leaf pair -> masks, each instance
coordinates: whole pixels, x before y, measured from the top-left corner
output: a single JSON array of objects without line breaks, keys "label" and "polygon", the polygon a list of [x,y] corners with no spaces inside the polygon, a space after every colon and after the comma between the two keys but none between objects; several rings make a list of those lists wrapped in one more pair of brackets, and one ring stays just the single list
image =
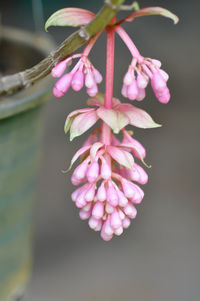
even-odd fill
[{"label": "leaf pair", "polygon": [[70,113],[67,117],[64,128],[66,134],[70,129],[70,140],[72,140],[76,137],[79,136],[85,132],[90,128],[100,119],[106,123],[113,131],[117,135],[120,131],[120,130],[129,124],[135,126],[139,128],[153,128],[162,126],[156,123],[155,123],[151,117],[147,112],[132,105],[127,103],[121,103],[118,99],[114,98],[113,101],[113,109],[108,109],[104,107],[104,99],[102,94],[98,94],[97,96],[88,100],[88,104],[98,106],[100,107],[96,109],[94,108],[86,108],[74,111]]}]

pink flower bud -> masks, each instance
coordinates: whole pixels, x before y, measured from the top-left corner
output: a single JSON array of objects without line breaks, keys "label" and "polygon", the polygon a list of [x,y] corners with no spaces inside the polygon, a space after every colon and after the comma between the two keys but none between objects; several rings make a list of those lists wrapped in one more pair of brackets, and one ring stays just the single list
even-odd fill
[{"label": "pink flower bud", "polygon": [[83,183],[84,179],[79,179],[81,180],[77,179],[74,175],[72,175],[71,180],[72,184],[76,186],[81,185],[79,184]]},{"label": "pink flower bud", "polygon": [[110,220],[109,215],[103,225],[105,233],[108,235],[112,235],[113,234],[113,230],[110,224]]},{"label": "pink flower bud", "polygon": [[96,95],[98,92],[98,88],[96,84],[96,83],[90,88],[86,88],[86,91],[89,96],[92,97],[96,96]]},{"label": "pink flower bud", "polygon": [[59,90],[54,86],[53,91],[53,95],[58,98],[62,97],[62,95],[63,97],[65,93],[63,93],[63,92]]},{"label": "pink flower bud", "polygon": [[104,202],[106,199],[106,191],[105,186],[103,181],[102,183],[98,189],[97,194],[97,199],[102,202]]},{"label": "pink flower bud", "polygon": [[85,220],[89,218],[90,216],[90,212],[86,211],[85,212],[82,208],[79,212],[79,215],[82,220]]},{"label": "pink flower bud", "polygon": [[162,64],[161,63],[159,60],[153,59],[152,58],[152,62],[156,67],[160,68]]},{"label": "pink flower bud", "polygon": [[118,228],[122,225],[122,223],[121,219],[117,210],[113,210],[115,211],[111,214],[110,221],[111,226],[113,229],[114,230]]},{"label": "pink flower bud", "polygon": [[107,234],[105,231],[106,228],[107,230],[106,220],[103,224],[101,231],[101,235],[100,233],[102,239],[105,241],[110,241],[112,239],[113,235],[113,233],[111,234]]},{"label": "pink flower bud", "polygon": [[[54,94],[54,96],[59,97],[63,96],[68,90],[70,87],[72,78],[72,74],[70,73],[66,73],[68,74],[63,75],[56,83],[54,87],[56,89],[53,89],[53,93],[57,93],[56,94],[56,95]],[[60,94],[61,96],[59,96],[58,91],[60,91]],[[62,92],[62,95],[61,94]]]},{"label": "pink flower bud", "polygon": [[107,200],[110,204],[110,205],[114,206],[114,207],[118,205],[118,197],[117,193],[115,189],[109,181],[108,185],[107,192],[106,196],[107,194]]},{"label": "pink flower bud", "polygon": [[128,86],[127,91],[127,95],[130,100],[135,100],[138,94],[138,89],[136,80],[134,79],[131,84],[131,85]]},{"label": "pink flower bud", "polygon": [[87,203],[84,198],[84,193],[83,193],[79,194],[79,196],[77,198],[76,202],[75,203],[77,208],[83,208]]},{"label": "pink flower bud", "polygon": [[121,90],[121,94],[125,97],[127,97],[127,88],[128,88],[124,83]]},{"label": "pink flower bud", "polygon": [[125,217],[125,215],[121,209],[118,209],[119,215],[121,220],[123,220]]},{"label": "pink flower bud", "polygon": [[88,161],[86,160],[84,160],[81,164],[76,167],[72,175],[72,177],[76,178],[77,180],[81,180],[85,178],[87,169],[88,169]]},{"label": "pink flower bud", "polygon": [[81,209],[87,212],[90,212],[91,214],[92,203],[88,203]]},{"label": "pink flower bud", "polygon": [[137,214],[137,211],[135,207],[129,202],[123,209],[125,214],[130,218],[135,218]]},{"label": "pink flower bud", "polygon": [[102,220],[98,220],[98,223],[94,229],[96,231],[100,231],[102,227]]},{"label": "pink flower bud", "polygon": [[99,166],[98,162],[94,161],[89,165],[89,166],[87,170],[86,177],[87,175],[88,182],[90,182],[91,183],[96,181],[99,175]]},{"label": "pink flower bud", "polygon": [[129,227],[131,223],[130,219],[127,217],[126,216],[122,222],[123,228],[125,228],[125,229]]},{"label": "pink flower bud", "polygon": [[127,169],[128,175],[130,179],[139,183],[143,185],[147,183],[148,181],[148,176],[145,170],[139,165],[135,163],[134,162],[134,167],[131,171],[131,169]]},{"label": "pink flower bud", "polygon": [[154,72],[152,77],[151,79],[151,83],[153,90],[155,94],[158,92],[162,92],[166,87],[166,82],[159,72],[157,71],[158,72]]},{"label": "pink flower bud", "polygon": [[128,203],[128,199],[127,199],[122,191],[118,190],[117,194],[118,193],[119,202],[118,200],[119,204],[119,206],[122,207],[126,206]]},{"label": "pink flower bud", "polygon": [[167,83],[168,80],[169,78],[169,75],[167,74],[168,73],[163,70],[161,68],[159,71],[161,75]]},{"label": "pink flower bud", "polygon": [[102,178],[107,180],[108,179],[112,176],[111,175],[112,172],[110,167],[104,158],[102,158],[101,170],[101,174]]},{"label": "pink flower bud", "polygon": [[148,81],[146,77],[140,73],[138,73],[137,78],[137,82],[138,88],[143,89],[147,87],[148,83]]},{"label": "pink flower bud", "polygon": [[121,225],[119,228],[115,229],[114,233],[115,235],[120,236],[123,232],[123,228]]},{"label": "pink flower bud", "polygon": [[94,78],[97,84],[101,83],[102,79],[102,75],[101,74],[97,69],[93,68],[93,72]]},{"label": "pink flower bud", "polygon": [[134,80],[133,76],[129,70],[125,75],[123,79],[123,81],[124,85],[129,86],[127,85],[131,85],[132,81]]},{"label": "pink flower bud", "polygon": [[97,219],[101,219],[103,217],[104,213],[104,204],[101,202],[97,202],[94,206],[92,212],[92,216],[96,218]]},{"label": "pink flower bud", "polygon": [[133,198],[135,194],[136,190],[136,189],[133,183],[123,178],[121,181],[123,190],[126,197],[129,198]]},{"label": "pink flower bud", "polygon": [[91,216],[88,222],[89,226],[91,229],[95,229],[98,225],[99,221],[95,218],[92,216]]},{"label": "pink flower bud", "polygon": [[84,84],[84,75],[82,71],[80,70],[78,70],[73,76],[73,78],[71,84],[72,88],[74,91],[78,91],[81,90]]},{"label": "pink flower bud", "polygon": [[114,211],[114,207],[112,206],[108,203],[106,203],[105,210],[108,214],[110,214]]},{"label": "pink flower bud", "polygon": [[133,197],[129,199],[131,200],[130,201],[136,204],[140,204],[144,196],[144,193],[142,189],[138,186],[134,184],[135,186],[135,193]]},{"label": "pink flower bud", "polygon": [[91,185],[91,186],[88,190],[85,195],[85,200],[89,202],[92,202],[94,200],[95,194],[95,185]]},{"label": "pink flower bud", "polygon": [[83,186],[82,186],[78,188],[71,194],[72,201],[74,201],[75,202],[79,193],[83,190]]},{"label": "pink flower bud", "polygon": [[170,93],[168,87],[166,87],[162,92],[158,93],[155,94],[157,98],[159,101],[159,102],[164,103],[165,103],[165,104],[169,102],[170,98]]},{"label": "pink flower bud", "polygon": [[91,71],[88,70],[88,71],[85,76],[85,86],[90,89],[91,88],[95,85],[95,81],[93,76],[91,72]]},{"label": "pink flower bud", "polygon": [[141,88],[140,89],[139,87],[138,92],[136,99],[137,101],[141,101],[145,98],[146,94],[145,89]]},{"label": "pink flower bud", "polygon": [[66,68],[67,64],[66,65],[66,61],[62,61],[57,64],[56,65],[52,70],[51,73],[54,78],[60,77],[64,72]]}]

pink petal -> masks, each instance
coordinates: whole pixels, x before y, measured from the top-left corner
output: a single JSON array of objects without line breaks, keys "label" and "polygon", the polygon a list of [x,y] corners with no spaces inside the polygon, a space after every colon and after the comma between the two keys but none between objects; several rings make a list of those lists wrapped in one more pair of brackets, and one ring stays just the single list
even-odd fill
[{"label": "pink petal", "polygon": [[91,148],[91,146],[89,145],[87,146],[85,146],[78,150],[73,157],[71,161],[70,167],[67,169],[70,170],[72,166],[79,157]]},{"label": "pink petal", "polygon": [[103,143],[99,142],[97,142],[93,144],[90,150],[90,154],[91,160],[92,162],[94,160],[98,151],[103,145]]},{"label": "pink petal", "polygon": [[119,164],[128,168],[133,168],[134,164],[134,160],[132,155],[128,152],[123,150],[118,147],[111,146],[107,146],[107,150],[108,152],[115,161],[119,163]]}]

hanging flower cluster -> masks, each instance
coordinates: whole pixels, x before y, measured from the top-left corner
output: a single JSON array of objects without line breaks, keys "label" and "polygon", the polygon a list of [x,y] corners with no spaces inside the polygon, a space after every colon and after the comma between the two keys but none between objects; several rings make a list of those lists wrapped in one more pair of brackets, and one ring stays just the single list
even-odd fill
[{"label": "hanging flower cluster", "polygon": [[[54,96],[61,97],[71,88],[75,91],[80,91],[85,84],[87,94],[91,97],[87,102],[89,107],[71,112],[67,117],[65,124],[65,133],[70,132],[70,140],[83,134],[100,120],[100,126],[91,133],[81,148],[77,151],[72,159],[70,169],[77,159],[82,160],[72,174],[71,181],[73,185],[78,186],[72,194],[72,199],[79,210],[80,219],[87,220],[90,228],[99,231],[103,240],[108,241],[115,235],[121,235],[124,229],[129,227],[131,219],[135,219],[137,212],[135,205],[140,204],[145,194],[139,185],[147,184],[148,176],[145,170],[136,161],[140,161],[143,165],[147,166],[144,161],[146,154],[145,149],[139,141],[132,137],[132,132],[125,129],[128,124],[139,128],[150,128],[159,127],[147,112],[129,103],[123,103],[113,97],[114,50],[115,32],[119,35],[129,49],[132,56],[132,60],[127,72],[124,77],[121,91],[122,95],[132,101],[140,101],[144,99],[146,94],[145,90],[150,79],[152,88],[157,99],[162,103],[167,103],[170,99],[170,93],[167,86],[168,74],[161,67],[161,62],[155,59],[146,58],[141,55],[133,42],[120,24],[124,21],[131,21],[137,17],[150,14],[160,14],[171,18],[177,23],[177,17],[165,9],[152,7],[139,10],[131,14],[123,20],[118,23],[115,17],[106,29],[107,37],[107,49],[106,82],[105,94],[98,93],[98,85],[102,80],[102,76],[89,60],[88,56],[97,39],[101,33],[90,39],[82,54],[73,55],[57,64],[52,71],[52,76],[61,78],[56,82],[53,91]],[[94,13],[82,9],[68,8],[56,12],[47,22],[47,26],[54,25],[70,25],[79,26],[89,23],[94,17]],[[73,60],[78,58],[79,60],[69,72],[64,74],[66,68],[72,64]],[[115,135],[122,132],[122,140]]]}]

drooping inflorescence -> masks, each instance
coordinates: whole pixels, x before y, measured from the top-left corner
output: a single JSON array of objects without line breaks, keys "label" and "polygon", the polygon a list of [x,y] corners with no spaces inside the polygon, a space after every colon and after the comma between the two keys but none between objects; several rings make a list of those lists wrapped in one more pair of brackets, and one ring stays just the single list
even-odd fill
[{"label": "drooping inflorescence", "polygon": [[[121,92],[124,97],[132,101],[142,101],[146,95],[145,90],[150,80],[156,98],[162,103],[167,103],[170,99],[170,93],[167,86],[168,74],[161,67],[161,61],[154,59],[146,58],[142,56],[129,36],[114,17],[106,29],[107,39],[106,86],[104,94],[98,93],[98,85],[102,80],[102,76],[89,60],[88,56],[96,41],[101,33],[90,39],[82,54],[76,54],[58,63],[52,70],[52,76],[61,78],[56,82],[53,91],[54,96],[61,97],[71,88],[75,91],[80,91],[85,84],[87,94],[91,97],[87,102],[89,107],[71,112],[67,117],[65,124],[65,133],[70,132],[70,140],[83,134],[100,120],[100,125],[97,129],[93,130],[81,148],[77,151],[72,159],[70,169],[77,159],[82,160],[71,175],[71,183],[77,187],[72,194],[72,199],[79,210],[80,219],[87,220],[90,228],[100,232],[103,240],[108,241],[112,238],[114,234],[118,236],[122,234],[124,229],[129,227],[131,219],[135,219],[137,212],[135,205],[140,204],[145,194],[140,186],[146,184],[148,180],[148,175],[141,165],[137,161],[147,166],[144,160],[147,152],[140,142],[133,137],[133,133],[124,128],[128,125],[146,129],[161,126],[155,123],[149,114],[143,110],[129,103],[124,103],[113,97],[114,51],[115,32],[119,35],[131,52],[132,60],[124,77]],[[86,10],[71,8],[62,10],[62,19],[64,13],[69,16],[74,11],[69,23],[66,19],[66,25],[73,23],[80,26],[86,24],[93,18],[94,14]],[[164,9],[151,7],[134,12],[122,21],[131,21],[136,17],[155,13],[169,17],[177,21],[176,16]],[[64,74],[65,70],[71,65],[76,58],[80,59],[68,73]],[[121,139],[117,136],[120,132],[123,134]],[[56,23],[59,17],[59,11],[56,15]],[[49,20],[52,22],[54,14]]]}]

